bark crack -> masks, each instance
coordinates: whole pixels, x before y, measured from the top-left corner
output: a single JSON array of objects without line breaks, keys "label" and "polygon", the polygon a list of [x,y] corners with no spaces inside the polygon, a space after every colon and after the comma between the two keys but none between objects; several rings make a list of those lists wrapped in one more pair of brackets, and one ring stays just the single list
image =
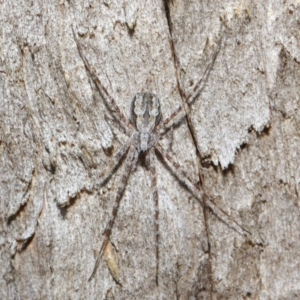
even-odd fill
[{"label": "bark crack", "polygon": [[[201,155],[197,146],[197,141],[194,128],[189,114],[190,110],[190,107],[188,103],[186,95],[181,86],[179,76],[179,59],[176,53],[175,46],[173,38],[173,28],[170,11],[170,0],[164,0],[164,5],[166,17],[168,25],[169,33],[169,40],[170,48],[173,60],[175,77],[177,86],[185,113],[188,127],[190,133],[192,138],[192,140],[196,150],[197,162],[197,170],[198,176],[202,190],[204,191],[204,184],[203,177],[200,171],[200,167]],[[210,285],[209,289],[210,291],[210,300],[213,296],[212,294],[213,290],[212,269],[212,259],[210,237],[208,219],[206,208],[206,200],[203,196],[203,207],[202,205],[205,226],[205,230],[207,239],[208,247],[208,268],[209,276],[208,274]]]}]

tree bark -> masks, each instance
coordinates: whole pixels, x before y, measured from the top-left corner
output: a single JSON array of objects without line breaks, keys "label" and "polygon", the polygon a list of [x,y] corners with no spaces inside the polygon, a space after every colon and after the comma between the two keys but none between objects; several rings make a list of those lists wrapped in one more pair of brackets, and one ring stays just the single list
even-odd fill
[{"label": "tree bark", "polygon": [[[0,198],[0,299],[300,299],[299,187],[300,129],[299,93],[300,79],[300,1],[168,1],[26,1],[4,1],[0,3],[1,27],[0,46]],[[140,91],[154,92],[160,99],[163,120],[186,101],[219,47],[216,59],[204,78],[199,97],[186,110],[187,117],[167,134],[163,147],[207,196],[202,200],[207,206],[201,204],[166,166],[158,154],[156,160],[160,229],[158,285],[156,281],[155,205],[151,197],[151,173],[142,157],[136,169],[131,173],[122,198],[108,247],[101,257],[94,277],[88,282],[104,238],[102,234],[111,216],[124,166],[120,166],[104,187],[100,185],[101,177],[126,138],[106,121],[109,112],[79,54],[72,31],[72,27],[82,47],[84,54],[100,80],[126,117],[130,118],[131,98]]]}]

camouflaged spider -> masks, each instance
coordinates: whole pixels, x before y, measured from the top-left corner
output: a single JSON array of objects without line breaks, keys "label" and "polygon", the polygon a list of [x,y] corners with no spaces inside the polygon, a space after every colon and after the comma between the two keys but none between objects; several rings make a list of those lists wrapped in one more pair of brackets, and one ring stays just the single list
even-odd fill
[{"label": "camouflaged spider", "polygon": [[[100,81],[92,67],[89,64],[83,53],[82,48],[73,31],[74,38],[81,58],[88,72],[91,76],[113,119],[106,117],[108,121],[119,128],[128,138],[128,141],[124,144],[113,158],[112,165],[108,170],[103,172],[100,184],[102,186],[106,184],[119,164],[123,159],[125,165],[120,184],[117,190],[115,198],[115,204],[112,211],[112,215],[103,233],[104,239],[93,270],[89,280],[94,276],[102,254],[108,245],[123,193],[132,170],[134,170],[141,155],[145,156],[148,165],[151,173],[151,184],[152,196],[155,206],[156,266],[156,282],[158,285],[159,265],[159,200],[157,188],[157,179],[155,161],[156,152],[158,153],[164,162],[169,168],[178,181],[185,186],[188,191],[203,205],[202,197],[206,195],[207,201],[204,205],[212,210],[214,206],[214,214],[220,214],[224,217],[229,218],[228,214],[214,203],[199,187],[196,183],[193,182],[175,161],[170,154],[165,151],[161,145],[160,141],[172,127],[186,117],[184,104],[191,105],[199,95],[202,81],[215,61],[219,48],[215,52],[205,71],[194,88],[192,94],[186,97],[186,102],[179,106],[169,117],[162,121],[159,98],[154,94],[149,92],[139,93],[134,96],[131,105],[131,121],[126,118]],[[250,233],[232,219],[231,221],[237,226],[245,232]]]}]

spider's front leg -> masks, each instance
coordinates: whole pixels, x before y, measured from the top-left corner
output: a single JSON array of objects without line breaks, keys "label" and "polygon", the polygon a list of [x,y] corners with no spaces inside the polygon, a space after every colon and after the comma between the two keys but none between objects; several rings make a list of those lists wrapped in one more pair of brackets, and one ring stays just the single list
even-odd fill
[{"label": "spider's front leg", "polygon": [[[210,209],[213,214],[221,221],[226,224],[238,233],[246,236],[251,235],[251,233],[230,217],[228,213],[218,206],[208,195],[204,193],[204,191],[200,189],[198,185],[192,181],[182,169],[175,161],[162,147],[158,142],[155,147],[162,157],[164,161],[172,171],[173,175],[182,183],[186,186],[187,190],[197,199],[203,207],[204,203],[202,199],[205,196],[209,203],[205,203],[205,206]],[[242,230],[242,233],[239,231]]]},{"label": "spider's front leg", "polygon": [[105,170],[101,172],[100,176],[101,180],[100,183],[100,187],[104,186],[109,180],[114,173],[120,166],[121,165],[120,163],[131,145],[131,141],[127,142],[129,143],[124,144],[113,158],[109,165]]},{"label": "spider's front leg", "polygon": [[117,190],[115,199],[115,203],[112,212],[112,216],[107,225],[103,233],[104,237],[104,240],[102,244],[101,248],[97,257],[93,271],[89,279],[88,278],[89,281],[93,278],[95,274],[100,261],[101,256],[107,245],[109,241],[112,231],[115,220],[116,219],[120,203],[123,194],[129,177],[132,169],[134,169],[137,163],[138,159],[138,153],[134,146],[130,146],[129,152],[126,158],[125,165],[123,173],[121,180],[121,183]]},{"label": "spider's front leg", "polygon": [[159,241],[160,237],[159,230],[159,202],[157,186],[157,176],[155,162],[155,151],[153,147],[152,147],[149,152],[149,158],[151,177],[151,190],[152,198],[154,202],[155,206],[155,238],[156,258],[156,284],[158,287],[158,283],[159,263]]}]

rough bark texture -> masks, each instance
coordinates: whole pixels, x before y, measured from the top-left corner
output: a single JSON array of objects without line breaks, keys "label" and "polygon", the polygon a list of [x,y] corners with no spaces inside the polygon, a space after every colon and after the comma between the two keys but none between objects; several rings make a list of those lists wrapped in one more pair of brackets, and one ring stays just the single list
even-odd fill
[{"label": "rough bark texture", "polygon": [[[0,159],[0,299],[300,299],[300,215],[299,210],[300,166],[300,112],[299,108],[300,64],[300,2],[296,0],[201,1],[197,0],[149,1],[72,0],[68,1],[6,1],[0,1]],[[116,134],[105,120],[106,108],[82,62],[72,34],[72,25],[90,64],[96,69],[99,78],[128,118],[131,100],[137,92],[149,90],[160,97],[164,119],[185,100],[179,94],[189,94],[204,71],[221,39],[221,49],[197,100],[189,112],[189,124],[185,120],[169,134],[163,146],[195,181],[201,182],[205,192],[231,216],[229,221],[216,216],[213,211],[202,208],[200,204],[162,163],[161,159],[156,159],[160,216],[160,259],[159,286],[155,281],[156,265],[154,204],[150,197],[151,175],[142,161],[131,175],[123,197],[111,238],[111,244],[102,258],[94,278],[88,281],[103,240],[102,234],[111,215],[116,191],[122,171],[122,166],[105,187],[99,188],[99,175],[110,163],[125,137]],[[252,234],[234,229],[232,220],[236,221]],[[174,61],[177,56],[178,61],[180,88],[177,81]],[[169,41],[172,35],[175,53]]]}]

